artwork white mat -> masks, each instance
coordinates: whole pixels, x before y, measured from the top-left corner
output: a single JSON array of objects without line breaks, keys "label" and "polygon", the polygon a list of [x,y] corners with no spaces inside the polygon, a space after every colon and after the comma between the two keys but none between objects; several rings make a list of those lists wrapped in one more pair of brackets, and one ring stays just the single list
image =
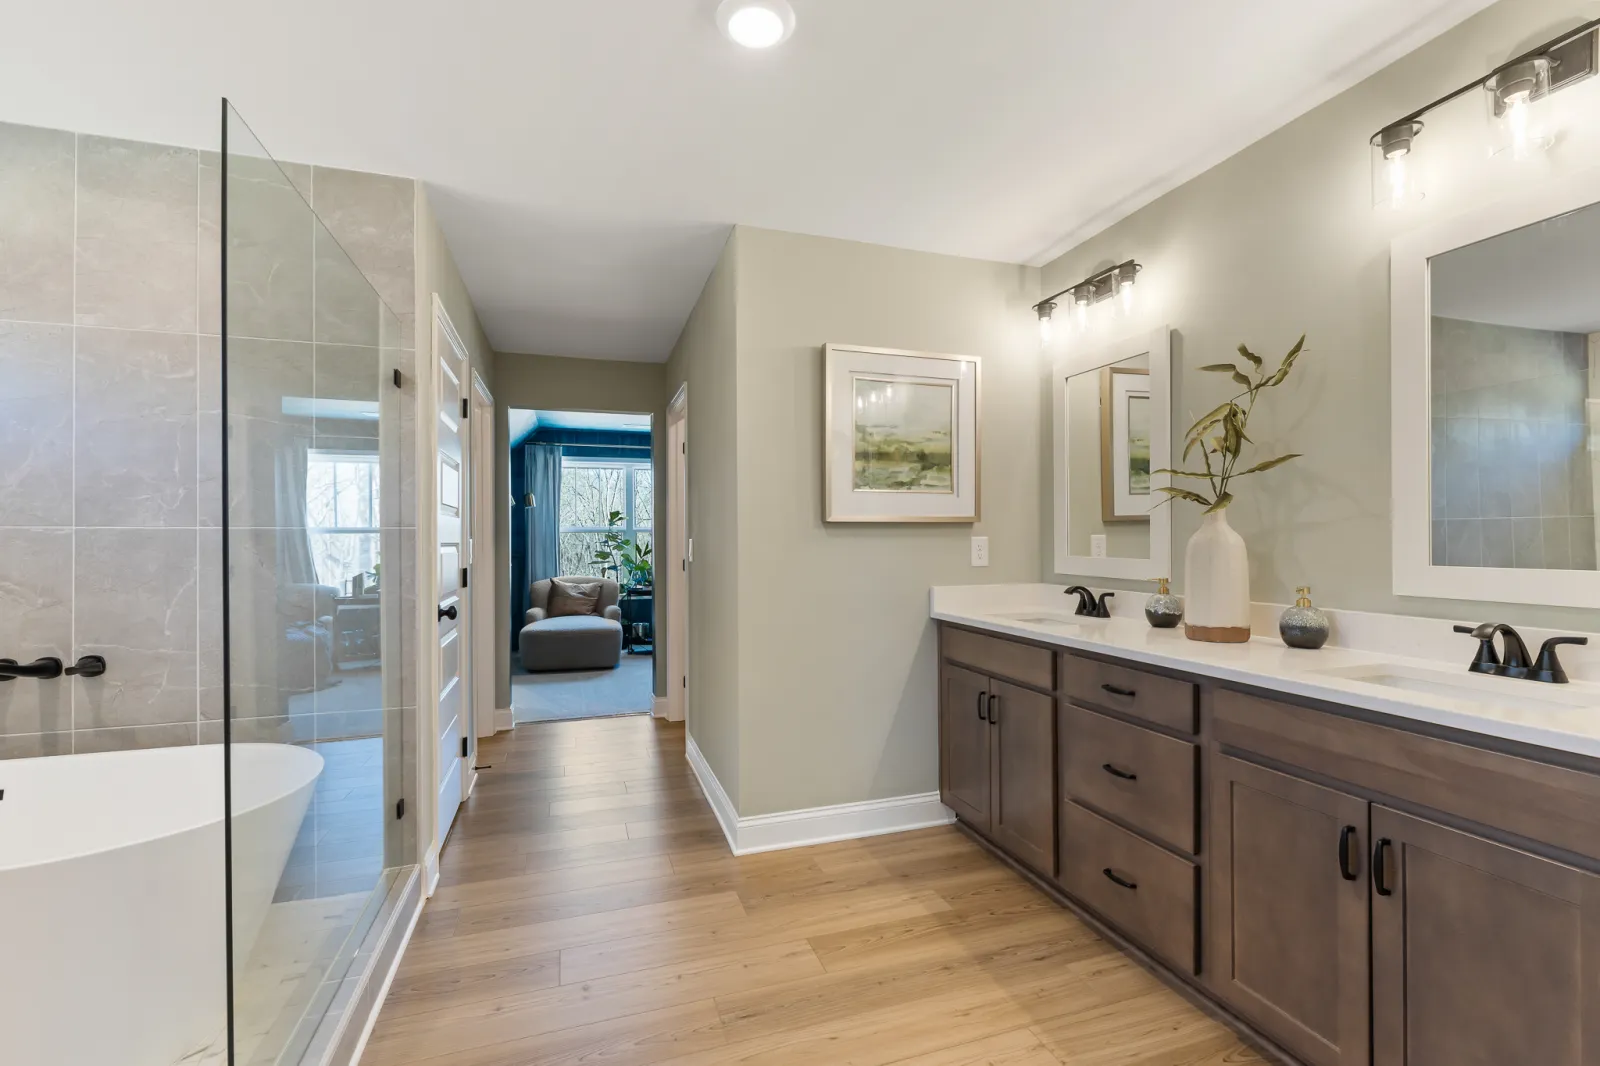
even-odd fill
[{"label": "artwork white mat", "polygon": [[[968,523],[978,521],[980,502],[979,392],[981,367],[976,357],[830,344],[825,346],[824,519],[830,522],[935,522]],[[951,435],[949,491],[940,483],[937,492],[916,486],[905,489],[857,486],[857,424],[855,416],[858,378],[926,387],[948,383],[954,390],[953,431]]]}]

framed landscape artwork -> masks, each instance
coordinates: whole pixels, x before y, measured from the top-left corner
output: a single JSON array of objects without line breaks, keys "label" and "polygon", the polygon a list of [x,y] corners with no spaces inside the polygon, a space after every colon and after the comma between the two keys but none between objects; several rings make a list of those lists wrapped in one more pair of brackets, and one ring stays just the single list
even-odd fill
[{"label": "framed landscape artwork", "polygon": [[1153,501],[1151,490],[1151,408],[1148,370],[1108,365],[1102,371],[1100,416],[1101,420],[1102,502],[1102,520],[1108,522],[1148,521]]},{"label": "framed landscape artwork", "polygon": [[824,518],[830,522],[975,522],[979,515],[979,362],[976,358],[832,344],[825,346]]}]

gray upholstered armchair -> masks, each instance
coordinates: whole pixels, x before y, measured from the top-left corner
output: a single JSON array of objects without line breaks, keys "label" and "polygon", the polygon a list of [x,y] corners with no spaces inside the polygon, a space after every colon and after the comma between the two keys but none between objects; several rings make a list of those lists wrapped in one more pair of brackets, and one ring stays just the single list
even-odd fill
[{"label": "gray upholstered armchair", "polygon": [[620,662],[623,634],[617,582],[607,579],[573,576],[558,579],[566,582],[591,583],[598,581],[601,586],[596,606],[597,614],[549,617],[550,580],[535,581],[530,588],[531,609],[526,612],[525,624],[519,635],[519,649],[524,669],[531,672],[613,668]]}]

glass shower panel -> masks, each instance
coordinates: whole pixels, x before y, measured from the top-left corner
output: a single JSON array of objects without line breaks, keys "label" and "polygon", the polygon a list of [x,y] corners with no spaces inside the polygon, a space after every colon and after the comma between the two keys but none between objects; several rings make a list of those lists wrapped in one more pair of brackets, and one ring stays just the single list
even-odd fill
[{"label": "glass shower panel", "polygon": [[227,427],[227,738],[231,835],[232,1059],[238,1066],[316,1064],[343,1038],[344,1015],[367,976],[371,936],[401,869],[413,864],[412,819],[397,816],[406,776],[405,630],[400,581],[414,566],[406,542],[410,356],[396,318],[314,210],[317,167],[276,162],[233,110],[225,105],[222,202],[224,415]]}]

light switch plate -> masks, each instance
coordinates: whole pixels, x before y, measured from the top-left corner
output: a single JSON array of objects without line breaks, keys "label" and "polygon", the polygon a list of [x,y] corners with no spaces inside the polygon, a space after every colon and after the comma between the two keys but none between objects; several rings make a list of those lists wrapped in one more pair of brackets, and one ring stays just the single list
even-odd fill
[{"label": "light switch plate", "polygon": [[971,541],[971,565],[975,567],[985,567],[989,565],[989,544],[987,536],[972,536]]},{"label": "light switch plate", "polygon": [[1092,534],[1090,538],[1091,557],[1096,558],[1103,558],[1107,557],[1107,537],[1103,534]]}]

